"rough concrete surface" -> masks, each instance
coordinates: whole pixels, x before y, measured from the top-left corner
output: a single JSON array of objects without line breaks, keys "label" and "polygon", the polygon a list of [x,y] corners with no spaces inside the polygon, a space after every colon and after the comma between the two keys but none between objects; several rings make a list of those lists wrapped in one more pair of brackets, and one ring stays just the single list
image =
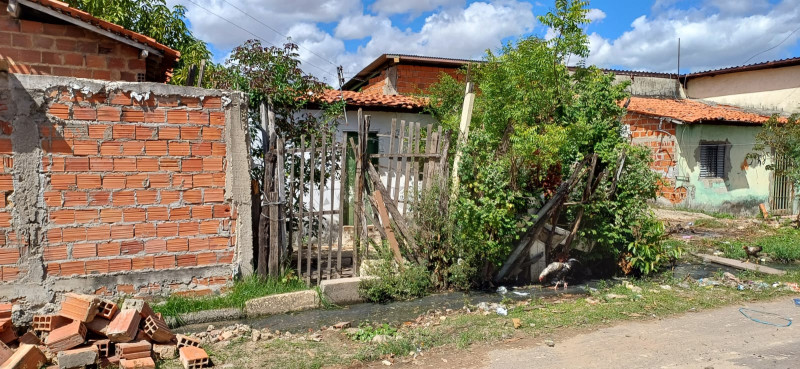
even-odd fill
[{"label": "rough concrete surface", "polygon": [[323,281],[320,285],[321,292],[329,302],[340,305],[357,303],[366,301],[358,294],[358,286],[363,277],[352,277],[350,278],[343,278]]},{"label": "rough concrete surface", "polygon": [[[707,368],[722,369],[751,368],[782,369],[797,368],[800,355],[800,325],[793,324],[785,329],[753,322],[739,312],[739,305],[660,320],[638,322],[629,322],[566,338],[559,338],[559,332],[491,346],[475,345],[468,351],[431,352],[413,363],[397,365],[403,367],[494,368],[545,368],[549,369],[572,368],[614,369],[621,368],[673,368],[700,369]],[[778,314],[793,319],[797,323],[800,318],[800,307],[795,306],[789,296],[772,302],[748,304],[746,308]],[[549,339],[556,341],[554,347],[549,347],[543,342]]]},{"label": "rough concrete surface", "polygon": [[306,290],[296,292],[267,296],[246,301],[245,312],[248,317],[267,315],[279,314],[296,311],[318,308],[320,304],[318,293],[314,290]]},{"label": "rough concrete surface", "polygon": [[218,309],[201,311],[183,314],[180,315],[178,319],[171,317],[165,317],[169,327],[175,327],[183,325],[206,323],[241,319],[245,316],[244,312],[236,308],[229,308],[227,309]]}]

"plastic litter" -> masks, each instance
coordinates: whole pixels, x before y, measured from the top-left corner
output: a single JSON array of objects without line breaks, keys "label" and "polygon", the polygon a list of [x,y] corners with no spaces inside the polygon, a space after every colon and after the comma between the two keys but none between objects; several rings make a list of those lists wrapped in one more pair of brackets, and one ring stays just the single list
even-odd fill
[{"label": "plastic litter", "polygon": [[530,293],[524,292],[513,291],[512,293],[518,296],[526,296],[530,295]]},{"label": "plastic litter", "polygon": [[795,305],[799,307],[800,307],[800,298],[797,298],[793,299]]},{"label": "plastic litter", "polygon": [[504,307],[499,307],[496,309],[496,313],[499,315],[503,316],[507,316],[508,314],[508,313],[507,309],[503,308]]},{"label": "plastic litter", "polygon": [[[745,308],[740,308],[739,310],[742,315],[755,322],[763,324],[768,325],[779,327],[788,327],[792,325],[792,319],[774,313],[754,310]],[[782,322],[772,322],[753,317],[751,314],[760,314],[765,320],[767,316],[768,317],[773,317]]]},{"label": "plastic litter", "polygon": [[496,292],[500,294],[506,294],[508,291],[506,287],[502,286],[499,286]]}]

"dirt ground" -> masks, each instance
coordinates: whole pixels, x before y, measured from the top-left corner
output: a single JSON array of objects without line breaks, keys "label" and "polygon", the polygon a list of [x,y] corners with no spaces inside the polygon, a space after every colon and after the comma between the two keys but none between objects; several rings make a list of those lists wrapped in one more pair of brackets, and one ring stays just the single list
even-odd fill
[{"label": "dirt ground", "polygon": [[[409,368],[413,367],[456,368],[599,368],[710,368],[717,369],[740,368],[797,368],[800,355],[800,327],[793,325],[783,328],[757,323],[743,316],[736,305],[719,309],[648,322],[631,322],[581,333],[565,332],[565,336],[556,338],[553,347],[547,346],[542,338],[511,339],[502,344],[490,346],[475,346],[469,351],[449,352],[442,350],[435,350],[409,363],[397,363],[392,367]],[[754,304],[745,308],[774,313],[797,321],[800,317],[800,307],[795,306],[789,297],[772,302]],[[786,323],[775,317],[760,316],[776,323]]]}]

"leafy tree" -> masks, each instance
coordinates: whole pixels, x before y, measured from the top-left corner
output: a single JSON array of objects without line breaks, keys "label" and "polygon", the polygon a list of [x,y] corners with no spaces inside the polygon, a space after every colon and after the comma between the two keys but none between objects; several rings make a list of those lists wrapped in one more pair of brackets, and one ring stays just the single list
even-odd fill
[{"label": "leafy tree", "polygon": [[181,5],[176,5],[172,8],[167,7],[166,0],[66,0],[70,6],[83,10],[99,18],[119,25],[125,28],[148,36],[163,44],[181,52],[181,57],[174,69],[174,73],[171,82],[175,84],[185,84],[190,66],[197,65],[203,60],[210,60],[211,54],[206,43],[196,38],[190,31],[185,21],[186,8]]},{"label": "leafy tree", "polygon": [[[767,170],[773,170],[776,175],[788,177],[793,184],[795,189],[800,189],[800,114],[795,114],[787,119],[783,119],[776,115],[765,123],[762,130],[756,135],[756,144],[754,148],[756,152],[750,155],[752,156],[768,157],[773,159],[771,163],[767,165]],[[800,215],[799,213],[796,222],[798,227],[800,227]],[[782,161],[781,165],[776,165],[778,160]]]},{"label": "leafy tree", "polygon": [[[620,259],[642,273],[649,273],[655,270],[666,252],[660,245],[661,230],[645,201],[655,198],[657,177],[649,168],[650,158],[648,150],[630,146],[624,137],[620,118],[626,113],[620,102],[626,99],[626,84],[615,84],[614,76],[580,63],[572,70],[566,66],[571,58],[581,59],[588,56],[588,40],[581,27],[587,23],[587,1],[558,0],[553,11],[539,18],[540,22],[553,30],[556,36],[548,40],[532,37],[504,45],[499,53],[488,52],[484,63],[472,68],[473,78],[479,90],[473,113],[469,141],[461,149],[464,153],[460,176],[461,186],[451,210],[454,227],[451,253],[442,259],[462,261],[453,267],[465,271],[464,262],[486,278],[505,260],[521,235],[534,221],[528,210],[541,207],[562,180],[572,174],[572,164],[595,154],[599,157],[596,172],[616,173],[621,153],[627,152],[627,160],[623,171],[624,181],[612,182],[613,175],[600,178],[594,197],[584,206],[583,231],[579,236],[594,244],[597,257]],[[459,114],[464,85],[451,77],[444,77],[433,88],[430,111],[447,126],[455,128]],[[577,215],[574,205],[562,214],[562,221],[571,222]],[[583,191],[578,188],[570,202],[580,202]],[[616,195],[610,193],[611,186],[617,188]]]}]

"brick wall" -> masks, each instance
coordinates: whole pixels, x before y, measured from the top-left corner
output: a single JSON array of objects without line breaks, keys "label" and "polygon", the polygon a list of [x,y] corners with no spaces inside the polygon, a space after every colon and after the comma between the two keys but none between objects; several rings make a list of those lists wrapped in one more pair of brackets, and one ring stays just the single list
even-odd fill
[{"label": "brick wall", "polygon": [[684,187],[676,187],[675,176],[676,166],[675,147],[677,143],[675,123],[655,117],[634,113],[628,113],[622,123],[629,125],[633,142],[635,144],[646,146],[652,150],[653,161],[651,168],[662,175],[660,186],[659,195],[674,204],[682,202],[686,197],[688,190]]},{"label": "brick wall", "polygon": [[209,291],[227,282],[236,270],[249,269],[250,257],[239,246],[250,247],[249,160],[241,111],[242,97],[234,93],[145,83],[115,83],[51,77],[7,75],[8,87],[1,91],[0,113],[0,192],[0,265],[3,283],[11,286],[40,285],[39,289],[64,289],[109,293],[161,293],[187,291]]},{"label": "brick wall", "polygon": [[[433,84],[439,81],[442,72],[446,73],[455,78],[462,80],[464,76],[457,74],[457,69],[427,66],[409,65],[405,65],[401,64],[396,66],[397,70],[397,80],[395,86],[399,94],[407,95],[416,94],[426,91]],[[382,94],[384,86],[386,82],[386,69],[383,69],[380,74],[370,79],[368,83],[361,88],[361,91],[367,93]]]},{"label": "brick wall", "polygon": [[137,81],[137,74],[146,72],[146,61],[139,58],[139,50],[130,46],[73,25],[43,23],[34,21],[14,19],[4,12],[0,16],[0,60],[6,60],[9,64],[9,71],[13,73],[26,74],[52,75],[122,81]]}]

